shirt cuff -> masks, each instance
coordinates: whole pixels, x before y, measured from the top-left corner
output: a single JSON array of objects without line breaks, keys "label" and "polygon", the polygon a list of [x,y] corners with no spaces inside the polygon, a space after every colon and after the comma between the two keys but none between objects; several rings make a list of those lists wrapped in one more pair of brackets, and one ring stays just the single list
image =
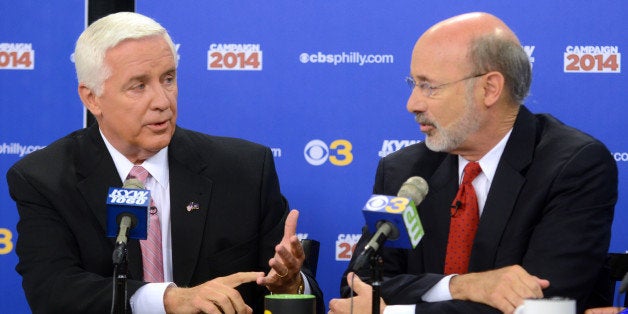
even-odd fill
[{"label": "shirt cuff", "polygon": [[453,274],[447,276],[443,278],[435,285],[422,295],[421,299],[426,302],[436,302],[452,300],[453,299],[450,292],[449,287],[449,283],[452,277],[457,274]]},{"label": "shirt cuff", "polygon": [[387,305],[384,310],[382,314],[415,314],[416,306],[417,305]]},{"label": "shirt cuff", "polygon": [[308,279],[307,281],[307,276],[304,275],[303,272],[300,272],[300,274],[302,278],[302,283],[303,281],[304,287],[303,294],[311,294],[311,289]]},{"label": "shirt cuff", "polygon": [[166,289],[171,286],[176,287],[175,283],[169,282],[163,283],[149,283],[141,287],[131,296],[130,303],[132,312],[141,314],[158,313],[165,313],[164,301],[164,294]]}]

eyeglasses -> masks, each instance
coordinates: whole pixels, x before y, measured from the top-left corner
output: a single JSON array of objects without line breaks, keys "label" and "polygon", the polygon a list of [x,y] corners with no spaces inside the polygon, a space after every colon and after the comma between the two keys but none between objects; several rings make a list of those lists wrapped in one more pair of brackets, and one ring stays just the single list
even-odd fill
[{"label": "eyeglasses", "polygon": [[429,83],[425,81],[416,82],[412,77],[406,77],[405,79],[410,88],[418,87],[423,95],[426,97],[432,96],[436,90],[440,89],[448,85],[454,84],[459,82],[475,78],[476,78],[484,75],[488,73],[479,74],[470,76],[454,81],[433,86]]}]

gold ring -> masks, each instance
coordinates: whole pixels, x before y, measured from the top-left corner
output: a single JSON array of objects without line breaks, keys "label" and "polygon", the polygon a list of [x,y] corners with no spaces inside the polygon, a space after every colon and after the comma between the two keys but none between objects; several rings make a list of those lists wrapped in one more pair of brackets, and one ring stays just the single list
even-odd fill
[{"label": "gold ring", "polygon": [[289,272],[288,269],[284,275],[280,275],[278,272],[277,275],[278,277],[283,278],[287,276]]}]

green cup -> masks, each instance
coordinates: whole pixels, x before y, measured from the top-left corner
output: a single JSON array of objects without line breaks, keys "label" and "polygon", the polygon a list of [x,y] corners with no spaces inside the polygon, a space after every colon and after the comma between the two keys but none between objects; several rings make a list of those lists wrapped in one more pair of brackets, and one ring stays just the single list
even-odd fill
[{"label": "green cup", "polygon": [[316,314],[316,299],[314,295],[308,294],[274,294],[265,296],[265,309],[264,314]]}]

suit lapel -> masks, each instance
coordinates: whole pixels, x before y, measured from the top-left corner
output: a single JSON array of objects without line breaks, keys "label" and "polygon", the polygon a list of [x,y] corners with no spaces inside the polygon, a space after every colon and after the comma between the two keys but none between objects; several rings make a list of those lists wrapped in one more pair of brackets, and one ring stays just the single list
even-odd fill
[{"label": "suit lapel", "polygon": [[[88,205],[89,209],[99,222],[103,236],[106,234],[107,226],[107,210],[106,205],[107,195],[109,187],[118,187],[123,186],[114,164],[98,131],[98,126],[95,124],[88,129],[87,136],[80,138],[79,141],[85,141],[76,146],[81,148],[79,149],[76,165],[77,176],[79,180],[77,184],[77,188]],[[138,240],[130,239],[127,244],[128,254],[128,264],[129,274],[131,278],[142,279],[142,259]],[[110,239],[112,252],[115,245],[115,238]]]},{"label": "suit lapel", "polygon": [[522,105],[511,134],[498,165],[485,205],[475,239],[469,266],[469,271],[485,270],[493,267],[497,250],[519,195],[521,189],[525,183],[525,172],[532,160],[536,139],[536,131],[534,116]]},{"label": "suit lapel", "polygon": [[212,181],[200,174],[207,166],[196,153],[198,153],[188,138],[184,136],[183,131],[178,128],[169,147],[171,226],[173,273],[174,282],[180,285],[189,285],[198,261],[199,253],[204,236],[207,216],[208,216],[210,198],[212,185]]},{"label": "suit lapel", "polygon": [[450,221],[450,206],[456,194],[458,188],[457,159],[457,155],[448,155],[442,162],[430,178],[428,183],[430,188],[429,195],[421,205],[421,211],[429,211],[429,214],[419,214],[427,219],[422,223],[426,229],[425,236],[426,249],[431,253],[426,255],[426,269],[443,269],[446,251]]}]

